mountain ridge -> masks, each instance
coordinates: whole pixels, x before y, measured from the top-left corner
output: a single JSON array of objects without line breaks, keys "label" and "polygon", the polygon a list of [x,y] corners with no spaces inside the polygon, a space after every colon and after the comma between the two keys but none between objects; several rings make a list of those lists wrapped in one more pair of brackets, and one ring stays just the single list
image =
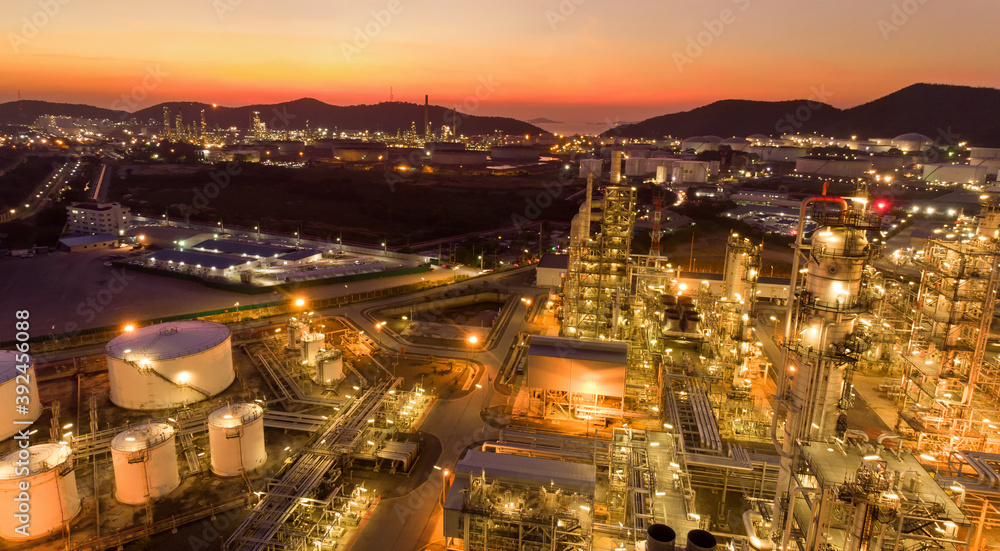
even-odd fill
[{"label": "mountain ridge", "polygon": [[912,132],[919,133],[940,141],[943,146],[956,145],[962,142],[983,146],[1000,146],[1000,90],[993,88],[939,84],[917,83],[857,106],[842,109],[811,99],[775,101],[741,100],[721,100],[686,111],[660,115],[632,124],[619,126],[602,134],[606,137],[618,136],[626,138],[660,138],[668,136],[680,138],[702,135],[716,135],[724,138],[735,136],[745,137],[754,134],[778,135],[788,132],[814,133],[839,137],[857,136],[862,139],[889,138]]}]

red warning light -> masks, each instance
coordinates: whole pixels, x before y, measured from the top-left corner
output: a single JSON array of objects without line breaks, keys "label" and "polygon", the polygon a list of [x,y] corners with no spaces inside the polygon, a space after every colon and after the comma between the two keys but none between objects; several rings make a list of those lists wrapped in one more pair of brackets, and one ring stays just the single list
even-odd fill
[{"label": "red warning light", "polygon": [[877,200],[874,205],[876,210],[881,213],[885,212],[888,209],[889,205],[888,201],[884,200]]}]

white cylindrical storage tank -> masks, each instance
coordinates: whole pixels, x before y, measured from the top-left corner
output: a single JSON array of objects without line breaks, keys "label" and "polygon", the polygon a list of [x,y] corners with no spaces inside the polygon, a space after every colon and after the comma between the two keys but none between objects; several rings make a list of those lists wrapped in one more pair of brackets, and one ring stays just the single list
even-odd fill
[{"label": "white cylindrical storage tank", "polygon": [[175,445],[175,433],[173,427],[164,423],[148,423],[127,429],[113,438],[111,444],[111,450],[115,480],[115,497],[122,503],[133,505],[145,504],[147,498],[154,499],[167,494],[176,488],[180,483]]},{"label": "white cylindrical storage tank", "polygon": [[227,405],[212,412],[207,421],[210,447],[212,472],[220,476],[239,476],[245,471],[252,471],[265,463],[267,457],[264,439],[263,408],[255,403],[238,403]]},{"label": "white cylindrical storage tank", "polygon": [[317,368],[314,380],[318,385],[326,385],[338,381],[344,377],[343,372],[343,355],[341,350],[337,349],[331,349],[323,352],[317,360]]},{"label": "white cylindrical storage tank", "polygon": [[228,327],[219,323],[192,320],[168,323],[140,328],[113,339],[105,348],[108,361],[111,399],[116,405],[130,409],[151,410],[177,407],[205,399],[223,392],[235,379],[231,348],[231,333]]},{"label": "white cylindrical storage tank", "polygon": [[[34,359],[31,355],[9,350],[0,350],[0,405],[0,437],[2,441],[16,434],[21,429],[26,429],[39,418],[42,410],[37,388]],[[26,409],[20,410],[23,405]]]},{"label": "white cylindrical storage tank", "polygon": [[0,461],[0,537],[9,541],[21,541],[39,538],[57,531],[81,511],[81,502],[78,495],[70,447],[63,443],[48,443],[35,445],[9,454]]},{"label": "white cylindrical storage tank", "polygon": [[301,359],[307,366],[315,366],[318,354],[324,346],[326,336],[322,333],[307,333],[303,334],[302,338]]}]

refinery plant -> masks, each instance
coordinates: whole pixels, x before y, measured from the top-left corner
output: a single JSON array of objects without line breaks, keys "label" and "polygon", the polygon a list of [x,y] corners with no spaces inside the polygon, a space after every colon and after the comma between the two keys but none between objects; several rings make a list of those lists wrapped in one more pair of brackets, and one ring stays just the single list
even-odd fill
[{"label": "refinery plant", "polygon": [[[5,456],[0,463],[0,534],[10,549],[120,549],[181,540],[228,551],[320,551],[338,549],[410,548],[472,550],[694,550],[983,551],[1000,546],[1000,356],[992,327],[1000,269],[1000,207],[991,194],[981,195],[981,212],[944,225],[913,249],[889,250],[889,219],[860,180],[850,196],[817,195],[799,203],[789,279],[762,276],[763,243],[734,232],[728,236],[722,277],[693,273],[660,253],[660,218],[655,215],[648,254],[633,245],[641,193],[621,176],[625,156],[615,151],[608,181],[590,170],[555,286],[544,283],[539,263],[538,286],[513,284],[500,273],[403,296],[376,296],[356,308],[296,300],[251,323],[236,314],[127,327],[103,344],[103,354],[70,356],[40,379],[33,359],[11,350],[0,355],[0,398],[32,404],[2,420]],[[465,320],[447,335],[439,321],[450,309],[502,305],[489,324]],[[657,214],[663,202],[662,183],[648,183]],[[30,533],[18,518],[20,503],[32,511]],[[429,383],[443,373],[453,374],[454,384]]]}]

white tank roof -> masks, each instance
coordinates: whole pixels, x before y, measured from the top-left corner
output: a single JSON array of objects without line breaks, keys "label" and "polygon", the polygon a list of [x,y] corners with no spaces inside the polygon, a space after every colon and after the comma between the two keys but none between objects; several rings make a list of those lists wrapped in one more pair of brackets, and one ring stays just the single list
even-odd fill
[{"label": "white tank roof", "polygon": [[208,321],[191,320],[172,322],[139,328],[119,336],[109,342],[105,348],[106,354],[111,357],[124,360],[127,353],[129,360],[140,358],[152,360],[166,360],[190,355],[210,349],[226,341],[231,335],[230,329],[225,325]]},{"label": "white tank roof", "polygon": [[216,410],[209,415],[207,421],[210,426],[229,428],[237,427],[250,422],[258,418],[263,415],[263,409],[259,404],[253,403],[236,403],[224,406]]},{"label": "white tank roof", "polygon": [[148,423],[127,429],[114,437],[111,443],[112,450],[127,452],[134,452],[152,448],[174,436],[174,429],[170,425],[163,423]]},{"label": "white tank roof", "polygon": [[25,466],[19,464],[18,451],[12,452],[0,460],[0,479],[19,479],[50,470],[66,462],[72,454],[69,444],[55,443],[46,443],[28,447],[30,457],[28,463],[29,475],[16,475],[17,468]]},{"label": "white tank roof", "polygon": [[[17,365],[24,363],[16,361],[17,356],[22,355],[22,353],[10,350],[0,350],[0,384],[12,379],[15,379],[17,375],[22,373],[17,369]],[[29,365],[33,363],[33,358],[29,358]]]}]

